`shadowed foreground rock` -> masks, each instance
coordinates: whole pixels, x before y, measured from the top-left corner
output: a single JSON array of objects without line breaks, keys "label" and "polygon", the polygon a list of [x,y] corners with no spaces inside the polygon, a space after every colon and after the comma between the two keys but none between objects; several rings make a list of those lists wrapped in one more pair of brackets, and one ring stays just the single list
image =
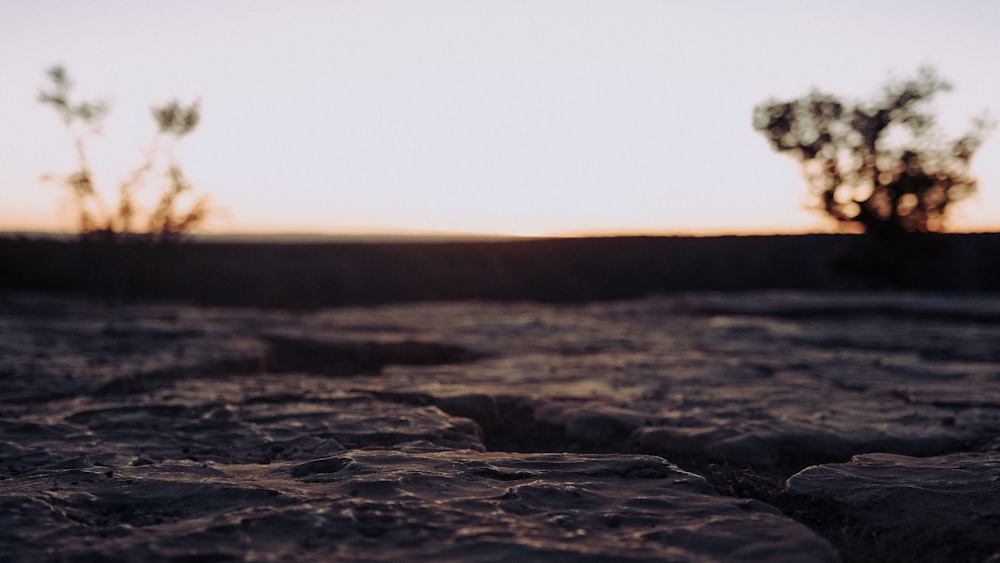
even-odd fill
[{"label": "shadowed foreground rock", "polygon": [[1000,496],[996,488],[1000,415],[1000,299],[918,294],[775,293],[711,294],[568,306],[466,302],[297,311],[203,308],[180,305],[134,305],[109,309],[85,301],[0,294],[0,552],[13,561],[126,559],[189,560],[709,560],[843,560],[980,560],[995,555]]},{"label": "shadowed foreground rock", "polygon": [[[829,521],[831,511],[845,524],[838,532],[844,534],[843,542],[854,545],[853,551],[866,553],[871,560],[998,561],[1000,552],[1000,451],[981,454],[957,454],[928,458],[916,458],[887,454],[867,454],[854,457],[849,463],[810,467],[788,480],[788,495],[814,510],[820,507],[828,514],[802,515]],[[913,534],[911,530],[921,530],[921,534]]]},{"label": "shadowed foreground rock", "polygon": [[15,544],[8,531],[17,529],[25,561],[46,553],[72,558],[98,559],[109,554],[127,560],[177,560],[189,557],[204,559],[267,560],[606,561],[720,560],[833,561],[837,558],[828,543],[763,502],[719,496],[705,480],[657,458],[642,456],[585,456],[562,454],[487,454],[464,451],[425,453],[402,451],[358,451],[298,464],[274,464],[265,471],[244,466],[176,462],[133,465],[117,469],[85,468],[42,471],[5,488],[3,521],[7,545]]}]

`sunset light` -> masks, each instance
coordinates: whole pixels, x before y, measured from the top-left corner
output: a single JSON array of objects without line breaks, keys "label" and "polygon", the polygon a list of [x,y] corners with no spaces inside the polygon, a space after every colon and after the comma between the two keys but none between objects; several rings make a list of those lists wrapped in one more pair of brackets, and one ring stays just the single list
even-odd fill
[{"label": "sunset light", "polygon": [[[752,128],[752,107],[766,99],[802,96],[815,87],[850,98],[870,98],[884,80],[932,64],[955,88],[934,101],[943,129],[955,136],[985,109],[1000,113],[1000,85],[992,59],[1000,50],[1000,4],[993,2],[843,2],[822,6],[800,2],[506,1],[239,1],[150,3],[31,1],[13,0],[0,5],[0,68],[5,69],[0,105],[0,231],[74,231],[72,203],[59,187],[40,178],[73,170],[73,146],[55,115],[36,101],[48,67],[61,63],[71,73],[81,98],[110,100],[111,112],[90,150],[98,187],[110,196],[139,160],[154,130],[148,108],[175,98],[185,103],[201,100],[202,122],[176,149],[191,183],[210,198],[212,210],[203,230],[210,233],[469,233],[529,236],[579,234],[743,234],[829,232],[837,225],[807,208],[807,187],[794,162],[774,153]],[[972,162],[981,193],[954,208],[950,231],[1000,230],[1000,140],[991,136]]]},{"label": "sunset light", "polygon": [[46,561],[697,562],[998,561],[1000,506],[1000,24],[999,0],[302,0],[1,0],[0,22],[0,561],[14,563]]}]

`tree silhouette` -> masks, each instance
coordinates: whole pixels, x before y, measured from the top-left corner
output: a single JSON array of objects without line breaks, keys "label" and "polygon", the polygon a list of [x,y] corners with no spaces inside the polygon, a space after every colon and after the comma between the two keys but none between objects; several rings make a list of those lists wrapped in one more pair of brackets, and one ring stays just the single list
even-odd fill
[{"label": "tree silhouette", "polygon": [[[99,134],[102,121],[111,106],[105,101],[73,103],[70,97],[73,84],[63,66],[53,66],[47,73],[51,83],[50,89],[40,91],[38,100],[56,110],[72,136],[77,158],[77,170],[67,175],[55,178],[70,190],[77,209],[80,235],[100,234],[112,237],[133,233],[144,233],[157,240],[165,240],[188,233],[205,219],[208,209],[207,199],[203,197],[195,201],[184,211],[178,211],[179,199],[193,190],[175,157],[174,148],[177,142],[195,128],[201,118],[197,101],[186,107],[175,101],[151,109],[158,130],[142,161],[119,186],[118,203],[111,210],[94,184],[94,176],[87,157],[85,138],[89,134]],[[136,192],[147,182],[149,176],[157,169],[161,170],[167,184],[153,205],[144,211],[137,202]],[[145,217],[145,227],[136,229],[136,220]]]},{"label": "tree silhouette", "polygon": [[834,96],[814,90],[807,96],[789,101],[768,100],[754,108],[753,127],[765,136],[775,151],[789,154],[799,162],[820,210],[842,223],[860,226],[866,232],[888,238],[908,233],[923,233],[943,230],[950,205],[972,195],[977,189],[977,180],[970,174],[970,162],[991,126],[984,117],[975,119],[970,133],[950,141],[941,134],[927,105],[939,93],[949,91],[951,87],[930,68],[921,68],[915,78],[885,83],[880,96],[869,102],[846,103]]}]

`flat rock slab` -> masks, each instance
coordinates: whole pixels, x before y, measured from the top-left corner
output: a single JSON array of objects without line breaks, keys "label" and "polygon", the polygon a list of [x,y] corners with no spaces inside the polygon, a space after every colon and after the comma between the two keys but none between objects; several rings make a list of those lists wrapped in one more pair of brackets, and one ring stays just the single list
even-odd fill
[{"label": "flat rock slab", "polygon": [[[742,551],[714,536],[670,532],[657,521],[649,533],[601,524],[605,515],[623,511],[623,497],[609,496],[566,517],[527,501],[522,515],[513,496],[533,498],[520,480],[496,476],[527,472],[561,499],[572,486],[601,497],[609,492],[534,469],[514,468],[530,453],[553,453],[563,464],[592,463],[596,453],[615,465],[634,455],[656,456],[703,475],[720,491],[765,499],[818,530],[850,560],[888,553],[877,545],[840,532],[844,514],[821,506],[851,506],[848,501],[779,491],[786,478],[811,465],[840,464],[867,452],[946,460],[951,454],[994,455],[1000,431],[1000,298],[907,294],[768,293],[693,295],[580,305],[456,302],[304,311],[204,308],[180,305],[135,305],[107,308],[87,302],[22,295],[0,295],[0,501],[5,505],[2,553],[54,546],[52,558],[120,549],[137,557],[271,559],[270,552],[253,537],[265,528],[329,530],[369,558],[403,558],[408,545],[418,557],[470,558],[455,528],[467,520],[491,532],[477,537],[503,557],[616,558],[595,544],[622,545],[632,559],[709,558],[773,560],[806,548],[764,536],[764,551]],[[755,516],[798,525],[757,502],[744,506],[703,491],[652,511],[684,515],[690,502],[710,520],[742,517],[753,531]],[[441,496],[439,504],[406,488],[412,475],[437,472],[445,482],[473,481],[471,500]],[[351,512],[356,501],[387,522],[381,535]],[[492,465],[498,472],[462,473],[448,468],[460,457]],[[908,538],[933,537],[935,521],[912,519],[904,526]],[[631,476],[620,485],[634,498],[645,498],[629,484],[671,481]],[[962,495],[942,495],[941,510],[964,511]],[[294,536],[306,554],[313,543],[336,549],[316,536]],[[435,521],[435,506],[446,524],[431,532],[410,523]],[[956,533],[951,544],[988,545]],[[73,545],[43,531],[52,528],[75,538]],[[702,529],[680,515],[679,531]],[[242,521],[269,522],[243,532]],[[176,545],[201,546],[185,556]],[[905,554],[903,539],[888,544]]]},{"label": "flat rock slab", "polygon": [[470,451],[424,452],[354,451],[299,463],[274,463],[263,473],[256,467],[178,462],[49,470],[2,484],[0,538],[10,560],[31,561],[50,559],[92,560],[111,554],[123,560],[197,560],[536,561],[837,561],[832,547],[813,532],[763,502],[719,496],[705,480],[656,457],[549,454],[490,454]]},{"label": "flat rock slab", "polygon": [[845,551],[864,554],[871,560],[976,561],[1000,559],[1000,452],[964,453],[928,458],[917,458],[888,454],[869,454],[856,456],[849,463],[824,465],[805,469],[788,480],[789,505],[801,510],[804,517],[818,520],[839,522]]}]

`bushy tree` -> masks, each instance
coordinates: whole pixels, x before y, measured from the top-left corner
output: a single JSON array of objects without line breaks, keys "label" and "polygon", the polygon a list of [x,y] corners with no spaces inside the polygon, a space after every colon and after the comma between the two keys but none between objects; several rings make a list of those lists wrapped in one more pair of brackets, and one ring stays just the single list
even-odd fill
[{"label": "bushy tree", "polygon": [[931,69],[922,68],[914,78],[890,81],[883,86],[881,95],[869,102],[847,103],[834,96],[815,90],[806,96],[789,101],[768,100],[754,108],[753,127],[765,136],[775,151],[789,154],[799,162],[820,210],[842,223],[859,226],[869,233],[889,237],[901,234],[939,231],[943,228],[951,205],[976,193],[977,181],[970,173],[970,162],[990,127],[985,118],[976,119],[970,132],[956,139],[946,139],[938,129],[928,105],[936,95],[952,88]]},{"label": "bushy tree", "polygon": [[[94,176],[87,157],[85,136],[100,133],[101,122],[110,109],[106,101],[74,103],[70,96],[73,85],[65,69],[55,65],[47,73],[51,83],[48,90],[40,91],[39,101],[55,109],[72,136],[77,158],[77,171],[55,178],[69,189],[77,209],[80,235],[102,234],[113,237],[134,233],[142,233],[159,240],[171,238],[190,232],[205,219],[208,209],[207,198],[196,199],[186,210],[179,210],[180,198],[193,190],[175,157],[174,147],[180,139],[194,130],[200,119],[198,101],[186,107],[175,101],[151,109],[158,130],[141,163],[119,184],[117,204],[110,207],[94,183]],[[137,202],[137,193],[155,172],[161,172],[165,185],[155,203],[143,210]]]}]

